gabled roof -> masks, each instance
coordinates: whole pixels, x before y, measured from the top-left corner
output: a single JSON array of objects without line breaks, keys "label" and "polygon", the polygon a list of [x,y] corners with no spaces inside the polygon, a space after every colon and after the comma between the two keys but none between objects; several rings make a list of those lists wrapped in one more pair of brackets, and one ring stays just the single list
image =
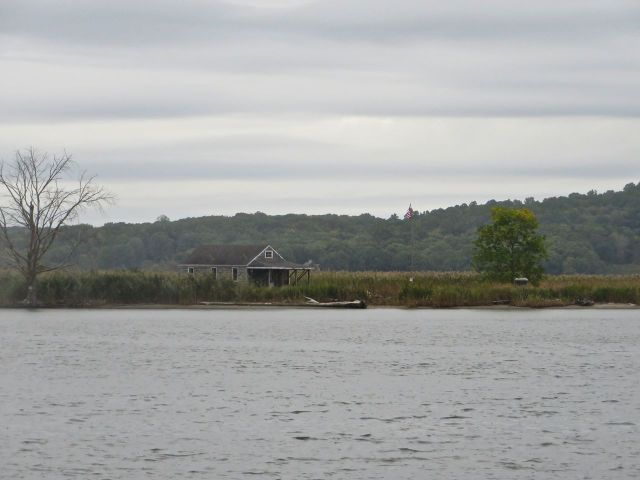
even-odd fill
[{"label": "gabled roof", "polygon": [[[191,255],[185,260],[184,265],[230,266],[245,266],[253,268],[287,268],[291,269],[300,268],[305,268],[300,265],[286,260],[274,249],[269,245],[203,245],[195,248]],[[264,252],[268,249],[274,252],[272,258],[265,258]]]},{"label": "gabled roof", "polygon": [[264,250],[265,245],[202,245],[195,248],[191,255],[185,260],[184,264],[203,265],[246,265]]}]

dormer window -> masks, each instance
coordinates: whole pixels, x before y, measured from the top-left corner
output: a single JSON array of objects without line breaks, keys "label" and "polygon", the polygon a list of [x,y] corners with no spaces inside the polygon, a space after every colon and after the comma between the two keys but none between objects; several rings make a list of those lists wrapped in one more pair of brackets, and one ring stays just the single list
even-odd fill
[{"label": "dormer window", "polygon": [[269,250],[266,250],[265,253],[265,258],[268,259],[272,259],[273,257],[273,251]]}]

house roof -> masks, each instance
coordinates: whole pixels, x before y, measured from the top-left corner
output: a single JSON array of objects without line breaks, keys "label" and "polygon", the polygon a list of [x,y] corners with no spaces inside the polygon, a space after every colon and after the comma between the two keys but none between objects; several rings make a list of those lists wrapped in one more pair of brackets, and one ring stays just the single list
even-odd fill
[{"label": "house roof", "polygon": [[[202,245],[195,248],[191,255],[184,262],[185,265],[230,266],[245,266],[253,268],[276,268],[287,269],[306,268],[301,265],[286,260],[274,249],[269,245]],[[266,258],[263,252],[268,249],[274,252],[272,258]]]}]

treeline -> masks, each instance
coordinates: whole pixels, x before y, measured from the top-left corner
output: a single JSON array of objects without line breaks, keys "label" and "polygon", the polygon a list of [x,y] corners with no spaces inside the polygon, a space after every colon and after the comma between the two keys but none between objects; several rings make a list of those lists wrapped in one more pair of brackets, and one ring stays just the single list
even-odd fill
[{"label": "treeline", "polygon": [[[51,252],[49,261],[73,264],[85,270],[120,269],[166,270],[181,262],[195,246],[202,244],[217,244],[270,243],[287,258],[301,263],[310,260],[319,264],[323,269],[361,271],[405,271],[411,268],[411,228],[414,240],[413,269],[421,271],[466,271],[471,269],[472,245],[478,227],[489,222],[491,207],[498,205],[509,207],[525,207],[533,211],[539,220],[541,232],[546,235],[549,255],[545,268],[548,273],[559,274],[589,273],[598,274],[620,274],[640,272],[640,184],[629,183],[622,191],[595,192],[550,198],[540,201],[530,198],[525,200],[491,201],[484,204],[473,203],[428,211],[417,211],[412,221],[406,221],[396,215],[384,220],[367,214],[357,216],[335,215],[304,215],[296,214],[272,216],[261,213],[191,218],[173,221],[161,216],[156,222],[136,224],[110,223],[100,227],[81,225],[67,228]],[[68,257],[71,244],[80,243],[72,257]]]},{"label": "treeline", "polygon": [[[188,275],[170,272],[116,271],[81,271],[65,270],[41,275],[37,287],[37,296],[41,305],[67,307],[92,307],[126,305],[196,305],[202,302],[301,304],[309,297],[322,301],[361,299],[371,305],[445,308],[502,305],[530,307],[547,307],[601,303],[640,304],[640,276],[549,276],[537,286],[518,287],[508,284],[486,281],[481,275],[468,272],[446,273],[435,272],[412,274],[397,272],[320,272],[313,275],[309,284],[279,288],[258,287],[246,284],[238,284],[229,280],[217,280],[211,275]],[[19,306],[26,293],[24,281],[15,271],[0,270],[0,306]]]}]

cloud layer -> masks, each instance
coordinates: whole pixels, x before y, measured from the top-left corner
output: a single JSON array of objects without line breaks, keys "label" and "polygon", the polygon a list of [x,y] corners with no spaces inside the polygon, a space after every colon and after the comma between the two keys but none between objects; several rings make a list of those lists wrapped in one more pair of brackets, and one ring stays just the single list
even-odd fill
[{"label": "cloud layer", "polygon": [[[201,208],[190,194],[208,182],[215,191],[226,191],[230,185],[252,191],[239,202],[225,202],[220,214],[246,209],[281,212],[304,206],[305,211],[368,211],[386,216],[411,198],[424,198],[424,209],[459,201],[517,195],[525,188],[527,195],[554,194],[547,187],[601,189],[637,179],[639,144],[636,134],[640,120],[640,4],[634,0],[575,0],[530,2],[454,0],[446,2],[425,0],[330,0],[140,1],[4,0],[0,5],[0,154],[6,160],[16,148],[31,145],[50,150],[68,149],[84,165],[120,190],[120,205],[109,216],[143,220],[182,204],[173,215],[186,216]],[[140,191],[173,182],[164,205],[155,199],[133,216],[126,205],[135,201],[124,185]],[[292,194],[303,184],[295,203],[266,196],[271,184],[286,185]],[[322,191],[333,191],[331,203],[323,198]],[[351,182],[352,188],[333,188],[341,182]],[[435,187],[450,185],[446,193]]]}]

